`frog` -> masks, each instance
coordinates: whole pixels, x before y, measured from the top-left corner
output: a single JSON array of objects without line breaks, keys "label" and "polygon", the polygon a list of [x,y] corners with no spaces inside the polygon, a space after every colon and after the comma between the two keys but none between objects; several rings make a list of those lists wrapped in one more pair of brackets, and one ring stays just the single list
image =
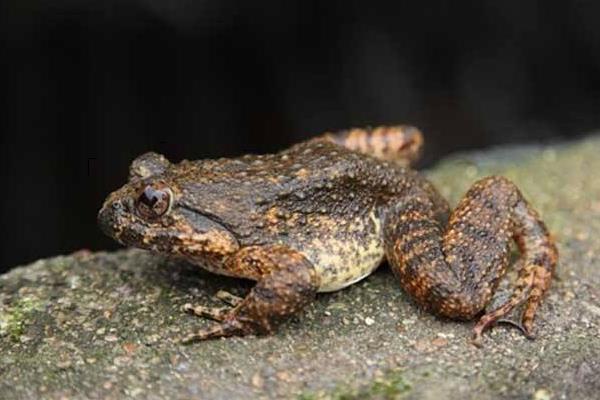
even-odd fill
[{"label": "frog", "polygon": [[[470,340],[481,347],[484,330],[505,321],[519,328],[527,338],[534,338],[534,317],[552,281],[558,258],[556,243],[537,212],[512,181],[497,174],[475,181],[453,210],[431,182],[413,168],[422,153],[424,138],[420,130],[408,124],[327,132],[274,154],[253,154],[230,158],[172,161],[153,151],[137,157],[130,166],[128,182],[107,197],[97,216],[101,231],[123,244],[182,259],[213,273],[256,282],[244,299],[221,291],[216,296],[228,305],[220,308],[185,303],[183,311],[216,321],[181,338],[183,343],[233,336],[273,334],[283,322],[303,311],[319,293],[338,291],[364,279],[386,261],[399,285],[419,307],[443,318],[466,321],[475,320]],[[512,265],[517,272],[509,295],[499,306],[486,310],[507,271]],[[520,255],[515,262],[511,256],[515,243]],[[507,318],[519,310],[518,318]]]}]

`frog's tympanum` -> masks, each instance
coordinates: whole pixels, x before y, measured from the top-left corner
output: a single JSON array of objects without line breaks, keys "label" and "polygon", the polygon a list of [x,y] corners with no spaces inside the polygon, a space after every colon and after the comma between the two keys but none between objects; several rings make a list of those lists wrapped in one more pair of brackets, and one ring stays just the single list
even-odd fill
[{"label": "frog's tympanum", "polygon": [[[283,319],[297,313],[313,300],[316,293],[342,289],[366,277],[386,259],[401,286],[419,305],[438,315],[460,320],[479,319],[474,328],[474,342],[480,343],[482,331],[501,320],[517,307],[522,306],[520,321],[512,322],[531,338],[535,313],[550,284],[558,256],[556,248],[544,224],[514,184],[504,177],[492,176],[476,182],[451,214],[447,203],[427,180],[409,167],[417,159],[423,143],[421,132],[410,126],[395,126],[328,133],[275,154],[246,156],[230,159],[171,162],[157,153],[146,153],[132,162],[128,183],[108,196],[99,214],[99,222],[104,232],[123,244],[179,257],[214,273],[253,280],[257,283],[244,300],[228,294],[221,296],[232,308],[213,308],[185,305],[187,311],[215,320],[219,323],[190,335],[183,341],[194,341],[225,336],[271,333]],[[484,311],[509,265],[513,239],[519,247],[518,275],[512,295],[502,305],[491,311]]]}]

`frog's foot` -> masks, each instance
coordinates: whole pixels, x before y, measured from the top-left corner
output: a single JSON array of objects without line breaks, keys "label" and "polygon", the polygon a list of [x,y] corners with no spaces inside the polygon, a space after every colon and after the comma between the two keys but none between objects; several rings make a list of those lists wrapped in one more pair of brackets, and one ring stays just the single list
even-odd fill
[{"label": "frog's foot", "polygon": [[227,293],[221,293],[218,297],[231,304],[236,304],[234,308],[214,308],[188,305],[184,306],[187,311],[219,321],[216,325],[200,330],[183,338],[181,343],[187,343],[220,337],[272,333],[279,322],[298,312],[313,299],[318,287],[318,279],[314,268],[300,253],[282,246],[263,248],[255,248],[250,252],[243,252],[243,256],[235,257],[232,263],[248,263],[252,265],[261,265],[266,274],[258,280],[256,285],[243,300]]},{"label": "frog's foot", "polygon": [[524,323],[517,320],[501,317],[509,312],[503,313],[504,310],[498,309],[485,315],[481,318],[473,329],[473,335],[471,340],[472,344],[478,347],[482,347],[482,335],[485,330],[495,325],[503,324],[508,325],[517,329],[528,339],[533,340],[535,339],[535,335],[531,332],[531,328],[527,328]]},{"label": "frog's foot", "polygon": [[[529,339],[534,339],[533,328],[533,324],[535,313],[541,302],[543,293],[548,289],[551,281],[551,274],[546,266],[532,264],[520,270],[519,277],[516,283],[516,290],[510,299],[505,303],[496,309],[482,316],[474,328],[472,341],[476,346],[480,347],[482,334],[487,328],[500,323],[508,324],[517,328]],[[521,316],[521,321],[503,318],[520,305],[525,304],[524,310]]]}]

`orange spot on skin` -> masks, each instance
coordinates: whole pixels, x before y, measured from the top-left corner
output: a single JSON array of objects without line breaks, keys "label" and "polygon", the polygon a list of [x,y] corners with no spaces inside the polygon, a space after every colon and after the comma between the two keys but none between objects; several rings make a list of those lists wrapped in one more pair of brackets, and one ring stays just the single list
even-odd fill
[{"label": "orange spot on skin", "polygon": [[310,172],[309,170],[305,168],[302,168],[298,170],[295,175],[299,178],[302,179],[306,179],[310,176]]}]

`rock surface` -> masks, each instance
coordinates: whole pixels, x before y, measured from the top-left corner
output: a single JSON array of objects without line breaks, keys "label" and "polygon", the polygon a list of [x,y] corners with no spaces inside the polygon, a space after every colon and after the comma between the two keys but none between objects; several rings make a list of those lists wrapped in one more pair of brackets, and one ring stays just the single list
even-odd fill
[{"label": "rock surface", "polygon": [[[472,324],[441,320],[418,309],[398,287],[387,267],[380,268],[374,275],[345,290],[321,296],[306,312],[283,326],[276,336],[233,338],[182,346],[175,339],[207,322],[180,312],[182,304],[192,302],[219,305],[213,296],[220,288],[241,295],[251,287],[248,282],[215,276],[183,263],[131,249],[108,254],[83,252],[39,261],[16,269],[0,277],[0,392],[2,398],[120,398],[159,399],[279,397],[307,399],[332,398],[469,398],[584,399],[596,397],[600,391],[600,177],[600,137],[592,137],[577,143],[545,147],[515,147],[449,157],[428,174],[454,203],[474,180],[484,175],[503,174],[514,180],[543,216],[556,237],[561,257],[553,287],[538,313],[535,342],[526,339],[515,330],[499,325],[485,336],[483,349],[474,348],[468,341]],[[497,298],[505,297],[508,292],[500,291]]]}]

